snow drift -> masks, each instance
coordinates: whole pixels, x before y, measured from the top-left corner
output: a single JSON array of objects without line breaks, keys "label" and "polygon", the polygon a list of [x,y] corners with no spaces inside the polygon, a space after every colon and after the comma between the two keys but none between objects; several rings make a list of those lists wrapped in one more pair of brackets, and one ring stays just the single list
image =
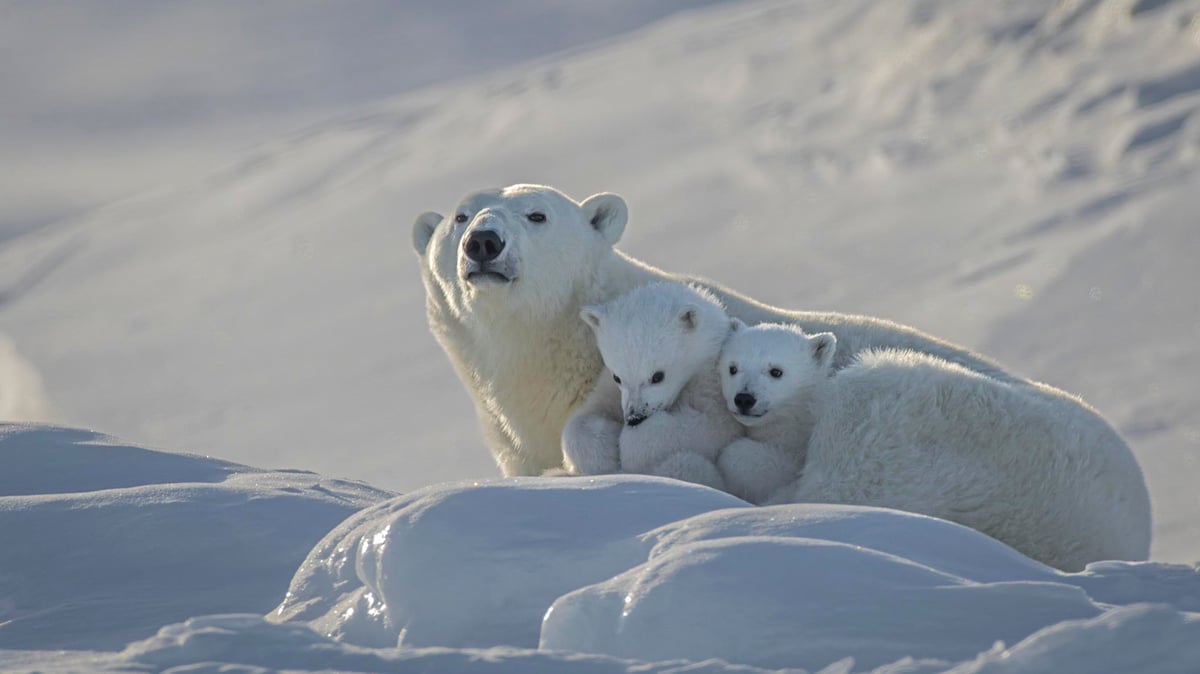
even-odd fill
[{"label": "snow drift", "polygon": [[654,477],[520,478],[436,485],[402,496],[298,471],[266,471],[204,457],[150,450],[83,430],[0,424],[0,667],[6,671],[163,670],[216,671],[233,666],[304,670],[520,672],[751,672],[766,668],[893,673],[1052,671],[1188,672],[1200,658],[1200,569],[1154,563],[1105,562],[1073,575],[1054,571],[977,532],[937,519],[882,509],[804,504],[758,508],[704,487]]},{"label": "snow drift", "polygon": [[207,613],[267,611],[280,598],[289,577],[316,541],[346,516],[388,495],[367,485],[323,478],[303,471],[266,471],[200,456],[174,454],[130,445],[93,432],[74,429],[0,423],[0,649],[116,649],[133,639],[147,637],[164,624]]}]

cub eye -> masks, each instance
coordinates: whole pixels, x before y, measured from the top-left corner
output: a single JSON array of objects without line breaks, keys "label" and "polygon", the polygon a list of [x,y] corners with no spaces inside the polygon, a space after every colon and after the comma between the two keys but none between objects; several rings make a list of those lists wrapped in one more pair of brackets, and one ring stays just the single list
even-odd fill
[{"label": "cub eye", "polygon": [[455,216],[455,223],[463,223],[467,222],[468,218],[466,215],[467,214],[459,213]]},{"label": "cub eye", "polygon": [[729,374],[732,375],[736,375],[738,372],[738,367],[735,365],[730,365],[729,368]]},{"label": "cub eye", "polygon": [[546,215],[541,212],[533,212],[527,215],[527,219],[533,222],[538,223],[542,223],[546,221]]},{"label": "cub eye", "polygon": [[662,382],[664,378],[664,373],[661,371],[656,371],[652,376],[650,380],[651,384],[656,384]]},{"label": "cub eye", "polygon": [[614,373],[613,378],[613,379],[615,383],[619,384],[621,383],[621,379],[615,374]]},{"label": "cub eye", "polygon": [[768,371],[771,377],[777,379],[781,378],[783,375],[783,371],[778,368],[772,368]]}]

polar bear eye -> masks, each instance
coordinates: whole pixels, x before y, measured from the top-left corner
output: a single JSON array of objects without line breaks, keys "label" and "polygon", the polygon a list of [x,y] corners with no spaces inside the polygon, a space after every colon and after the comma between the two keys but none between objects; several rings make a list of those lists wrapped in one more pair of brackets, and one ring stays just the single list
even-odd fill
[{"label": "polar bear eye", "polygon": [[783,375],[783,371],[779,368],[772,368],[768,371],[771,377],[777,379],[781,378]]},{"label": "polar bear eye", "polygon": [[738,372],[738,367],[735,365],[730,365],[729,368],[729,373],[732,377],[732,375],[736,375]]},{"label": "polar bear eye", "polygon": [[533,222],[538,223],[542,223],[546,221],[546,215],[541,212],[533,212],[527,215],[527,219]]},{"label": "polar bear eye", "polygon": [[664,373],[661,371],[657,371],[651,376],[650,382],[653,384],[661,383],[664,378]]},{"label": "polar bear eye", "polygon": [[464,223],[469,219],[466,215],[462,213],[458,213],[455,217],[455,223]]},{"label": "polar bear eye", "polygon": [[613,379],[615,383],[619,384],[621,383],[621,379],[615,374],[614,373],[613,378]]}]

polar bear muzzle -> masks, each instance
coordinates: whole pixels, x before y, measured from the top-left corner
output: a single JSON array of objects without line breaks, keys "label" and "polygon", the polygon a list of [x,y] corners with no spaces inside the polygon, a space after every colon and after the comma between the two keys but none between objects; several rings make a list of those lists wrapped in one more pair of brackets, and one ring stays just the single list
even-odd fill
[{"label": "polar bear muzzle", "polygon": [[516,272],[511,256],[502,255],[506,248],[505,241],[497,231],[489,229],[476,229],[464,238],[461,245],[463,254],[466,259],[463,271],[463,279],[473,284],[486,283],[508,284],[516,280]]}]

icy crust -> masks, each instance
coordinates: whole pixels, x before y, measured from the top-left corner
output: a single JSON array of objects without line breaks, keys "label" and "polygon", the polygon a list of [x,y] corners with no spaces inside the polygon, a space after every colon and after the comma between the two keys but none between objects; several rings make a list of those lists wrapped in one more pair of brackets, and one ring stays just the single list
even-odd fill
[{"label": "icy crust", "polygon": [[163,625],[206,613],[266,612],[278,601],[296,567],[318,539],[353,512],[391,495],[354,482],[324,479],[309,472],[261,470],[196,455],[173,454],[134,446],[90,431],[50,427],[0,424],[0,649],[119,649],[131,640],[149,636]]},{"label": "icy crust", "polygon": [[[766,668],[793,667],[815,671],[852,657],[857,671],[888,667],[909,657],[922,663],[915,671],[943,671],[952,667],[1002,667],[1012,656],[1005,647],[1039,634],[1037,650],[1088,650],[1055,633],[1062,630],[1100,642],[1102,632],[1135,622],[1171,625],[1169,640],[1195,633],[1200,605],[1200,575],[1195,568],[1149,563],[1100,562],[1077,574],[1060,574],[971,529],[933,518],[882,509],[810,504],[757,508],[710,489],[641,475],[585,478],[524,478],[434,486],[361,512],[330,533],[302,565],[285,600],[267,619],[278,622],[299,621],[342,643],[379,648],[408,647],[488,648],[502,646],[591,653],[647,662],[713,659]],[[1154,637],[1146,644],[1126,644],[1155,663]],[[1119,612],[1114,606],[1148,601],[1168,604]]]}]

